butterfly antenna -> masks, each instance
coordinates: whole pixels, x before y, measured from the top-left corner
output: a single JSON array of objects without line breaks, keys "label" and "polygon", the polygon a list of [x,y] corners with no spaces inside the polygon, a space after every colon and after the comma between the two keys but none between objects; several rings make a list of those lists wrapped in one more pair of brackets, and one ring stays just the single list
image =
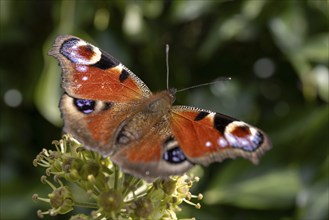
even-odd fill
[{"label": "butterfly antenna", "polygon": [[205,83],[196,85],[181,89],[180,89],[175,92],[180,92],[185,91],[190,89],[199,87],[206,86],[210,85],[215,84],[222,81],[227,81],[231,80],[231,77],[219,77],[216,81]]},{"label": "butterfly antenna", "polygon": [[167,77],[166,82],[167,80],[166,84],[167,82],[167,89],[169,89],[169,44],[166,44],[166,65],[167,73]]}]

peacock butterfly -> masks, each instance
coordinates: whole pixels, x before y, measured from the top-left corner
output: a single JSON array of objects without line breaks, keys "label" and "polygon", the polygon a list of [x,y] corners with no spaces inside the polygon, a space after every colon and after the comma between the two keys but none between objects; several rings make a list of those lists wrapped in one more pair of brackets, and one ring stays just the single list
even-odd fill
[{"label": "peacock butterfly", "polygon": [[263,153],[271,148],[270,141],[264,132],[244,122],[222,114],[189,106],[173,106],[176,89],[170,89],[154,93],[132,72],[109,54],[77,37],[68,35],[58,36],[49,54],[58,60],[62,69],[62,85],[64,92],[60,102],[60,108],[64,122],[64,131],[71,134],[88,149],[94,150],[105,156],[110,156],[112,161],[129,173],[150,180],[158,177],[165,178],[171,175],[179,175],[191,168],[195,164],[200,164],[206,166],[214,162],[219,162],[227,158],[243,157],[256,164]]}]

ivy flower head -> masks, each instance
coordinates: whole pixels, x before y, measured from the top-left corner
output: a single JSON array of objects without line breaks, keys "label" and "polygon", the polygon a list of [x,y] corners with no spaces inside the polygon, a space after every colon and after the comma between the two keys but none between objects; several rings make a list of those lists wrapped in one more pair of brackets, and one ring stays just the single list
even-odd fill
[{"label": "ivy flower head", "polygon": [[[41,181],[46,184],[51,188],[51,192],[44,198],[35,193],[32,198],[36,200],[45,202],[49,204],[50,208],[44,211],[39,210],[37,213],[40,218],[46,215],[52,216],[67,213],[78,207],[90,208],[93,210],[89,216],[84,214],[77,214],[71,217],[72,220],[77,219],[173,219],[177,219],[176,213],[181,210],[180,205],[184,203],[191,205],[197,208],[201,207],[199,203],[195,203],[191,200],[202,200],[202,194],[196,195],[191,194],[190,189],[194,182],[198,182],[198,178],[189,176],[185,174],[181,176],[174,176],[167,179],[157,179],[153,182],[149,183],[139,178],[123,173],[118,166],[112,163],[109,157],[104,158],[99,154],[95,152],[87,150],[78,142],[69,135],[64,135],[61,140],[52,142],[55,146],[55,150],[50,150],[44,149],[38,154],[33,162],[34,165],[44,167],[46,175],[42,176]],[[73,190],[76,188],[80,190]]]}]

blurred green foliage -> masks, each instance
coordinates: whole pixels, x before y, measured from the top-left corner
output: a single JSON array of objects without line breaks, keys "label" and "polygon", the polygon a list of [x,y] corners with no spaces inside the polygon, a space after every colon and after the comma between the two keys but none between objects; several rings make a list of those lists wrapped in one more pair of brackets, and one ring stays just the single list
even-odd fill
[{"label": "blurred green foliage", "polygon": [[[204,206],[199,210],[187,207],[182,211],[181,216],[194,216],[198,219],[328,219],[329,128],[328,109],[329,96],[328,49],[329,24],[328,0],[251,0],[231,1],[227,0],[155,1],[98,1],[84,0],[42,1],[0,0],[0,46],[1,102],[0,129],[1,157],[0,169],[1,173],[1,219],[36,219],[36,211],[42,204],[32,202],[31,197],[34,192],[49,193],[39,180],[41,171],[32,166],[32,160],[42,148],[51,145],[51,141],[60,137],[61,125],[58,103],[60,95],[60,70],[56,61],[46,55],[57,35],[66,33],[79,36],[111,53],[131,69],[153,90],[164,89],[166,73],[164,48],[166,43],[170,43],[170,85],[179,88],[212,81],[218,77],[227,76],[233,77],[231,81],[220,82],[213,85],[178,93],[177,102],[209,109],[242,119],[261,128],[270,135],[274,148],[263,157],[259,166],[253,166],[247,161],[240,159],[227,161],[204,168],[196,167],[196,173],[201,176],[201,181],[195,190],[204,192]],[[68,215],[54,217],[54,219],[68,219]]]}]

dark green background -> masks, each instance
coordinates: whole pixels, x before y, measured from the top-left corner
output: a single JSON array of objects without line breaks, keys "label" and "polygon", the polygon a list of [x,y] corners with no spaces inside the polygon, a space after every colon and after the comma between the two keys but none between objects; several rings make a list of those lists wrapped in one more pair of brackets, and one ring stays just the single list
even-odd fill
[{"label": "dark green background", "polygon": [[[61,122],[57,105],[60,94],[60,70],[56,61],[47,55],[55,36],[66,33],[79,36],[111,53],[135,73],[154,91],[166,89],[165,44],[170,44],[170,85],[179,89],[193,85],[212,81],[219,77],[230,76],[233,80],[182,92],[177,94],[177,103],[191,105],[227,114],[259,127],[268,133],[273,143],[273,149],[264,156],[257,167],[242,159],[232,160],[195,170],[202,179],[192,191],[204,193],[201,211],[185,205],[179,216],[201,219],[315,219],[328,219],[329,196],[328,185],[329,162],[328,151],[328,98],[328,0],[291,0],[267,1],[263,0],[241,1],[112,1],[73,0],[59,1],[0,0],[0,21],[1,123],[0,132],[1,154],[1,219],[36,219],[36,209],[47,209],[41,202],[35,203],[30,198],[35,193],[46,196],[51,190],[38,180],[44,170],[32,166],[32,160],[43,147],[51,148],[51,141],[61,137]],[[273,64],[274,72],[260,76],[256,74],[254,67],[265,59],[266,63]],[[67,219],[70,215],[58,216],[52,219]],[[23,99],[19,103],[19,93]]]}]

